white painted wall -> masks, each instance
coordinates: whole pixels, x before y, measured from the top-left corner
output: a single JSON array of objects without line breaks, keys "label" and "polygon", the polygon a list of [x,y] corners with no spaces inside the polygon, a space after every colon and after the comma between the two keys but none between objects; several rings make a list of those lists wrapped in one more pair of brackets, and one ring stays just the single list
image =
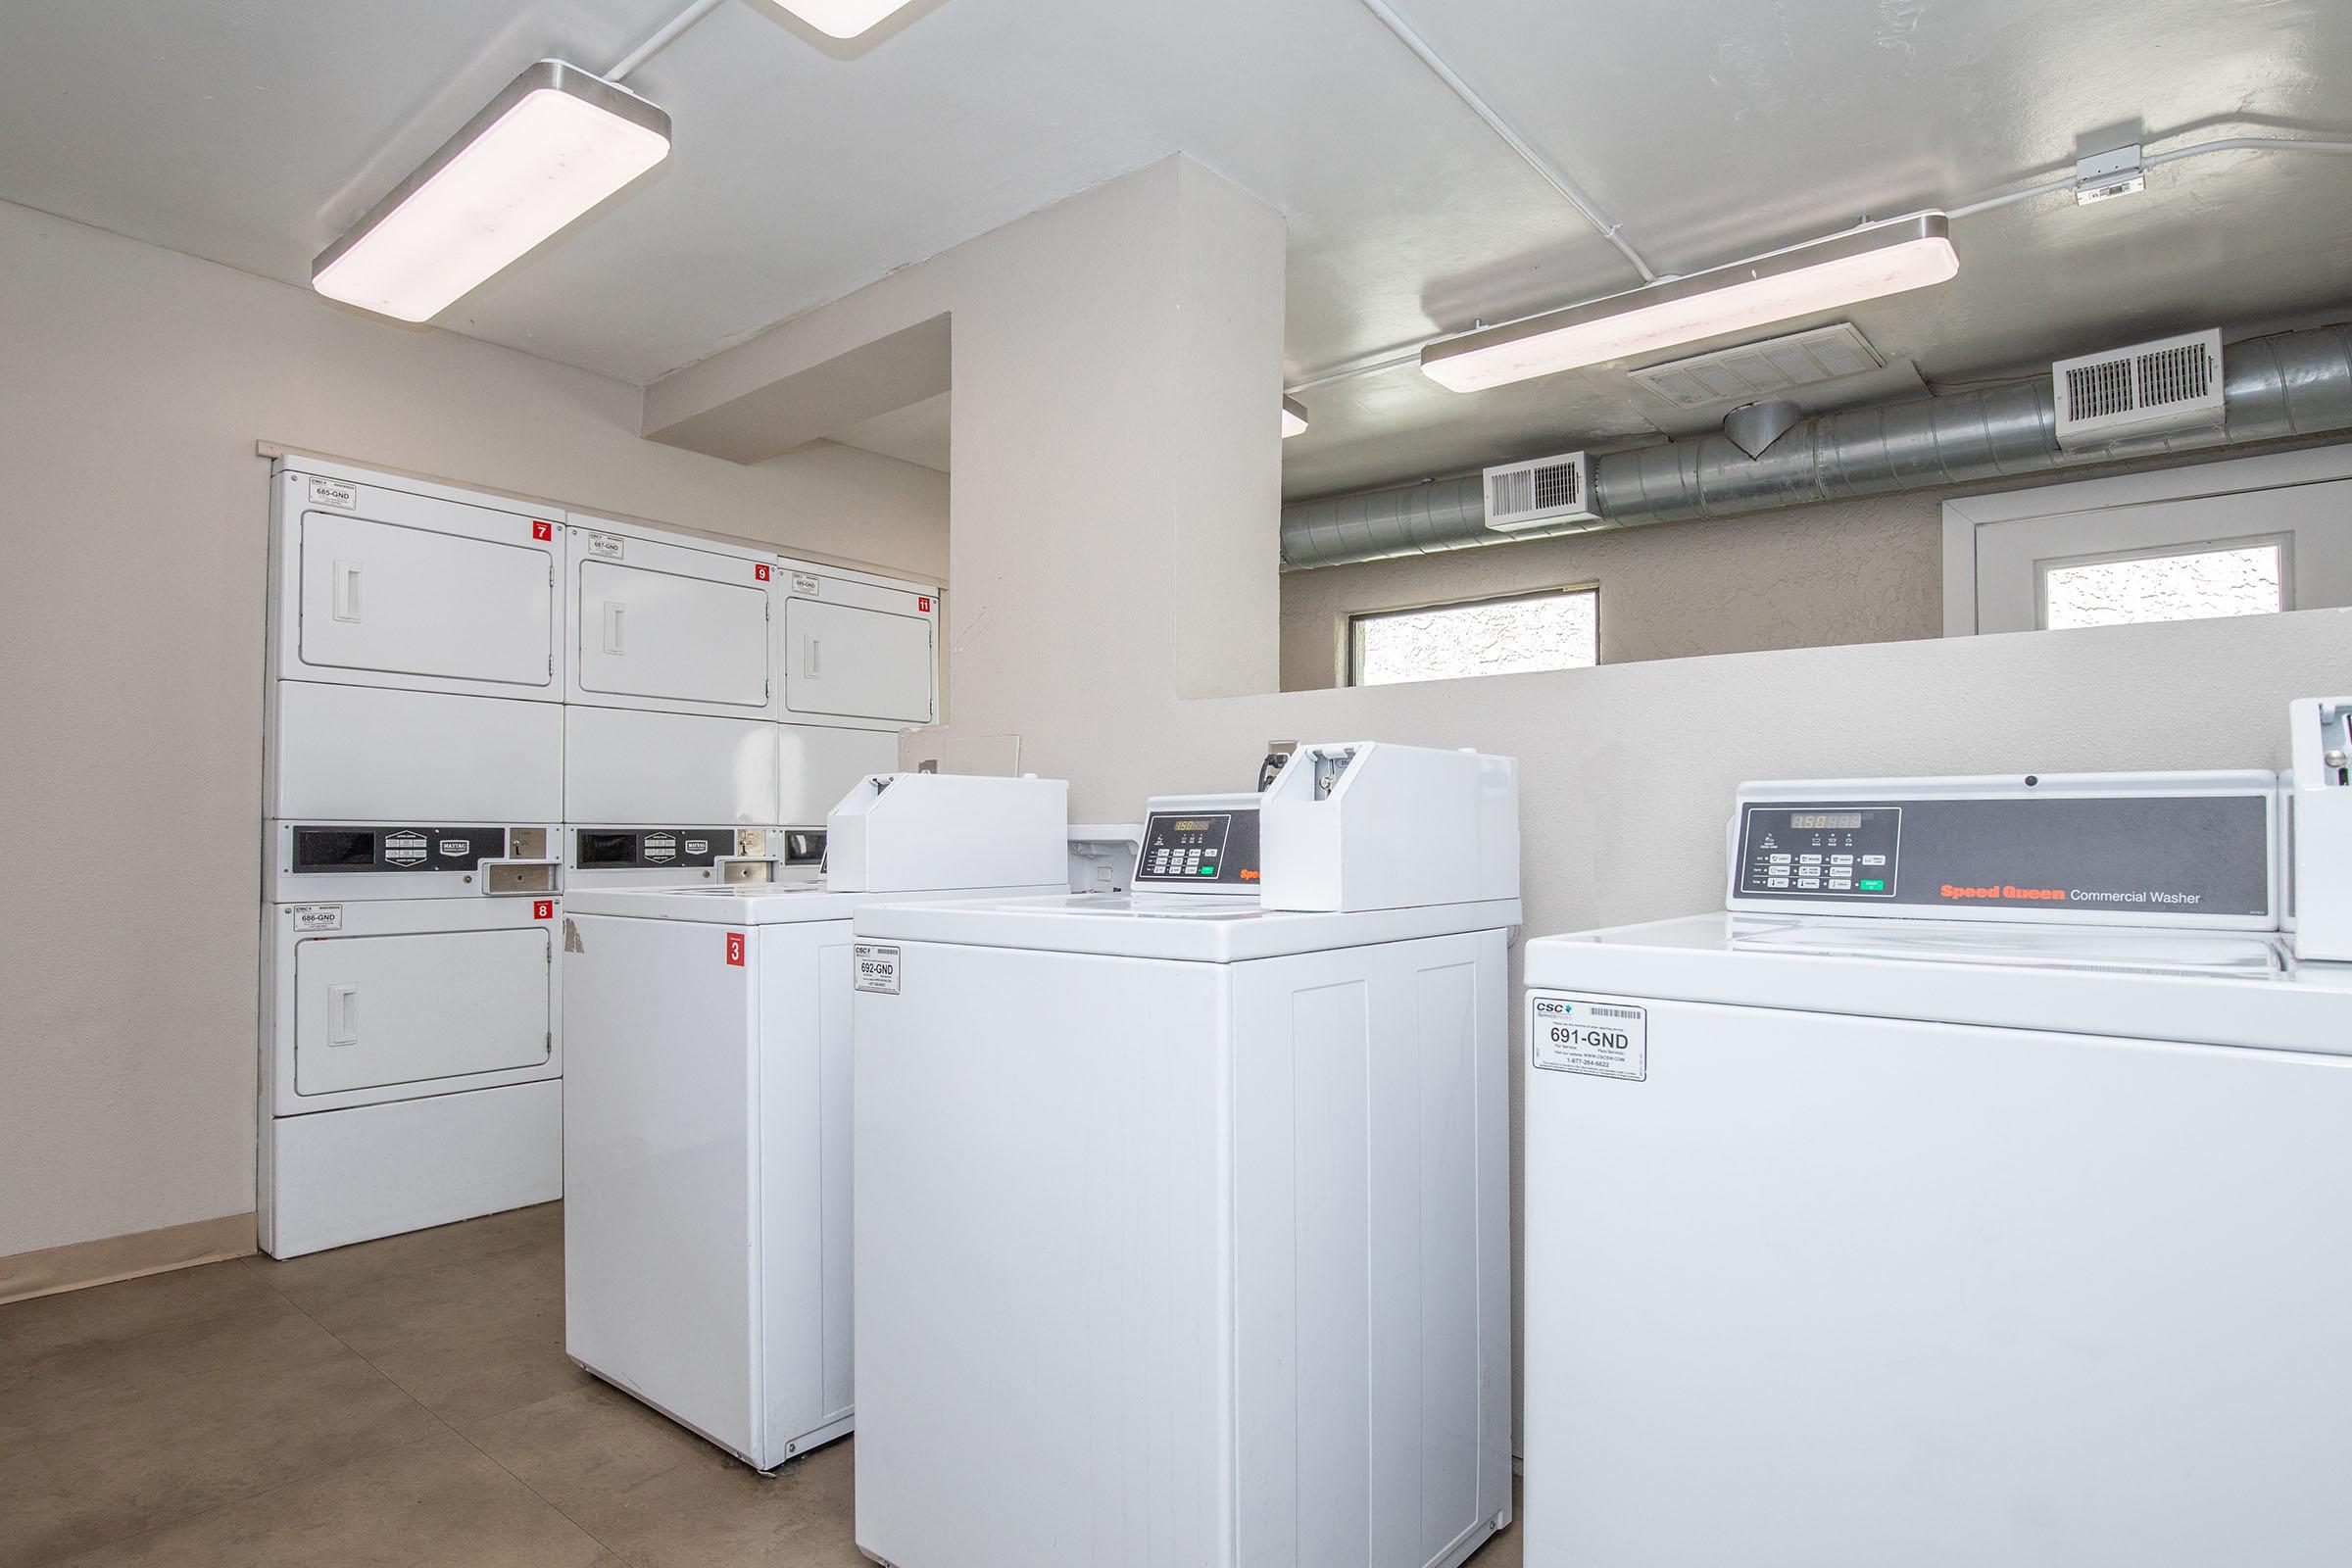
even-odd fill
[{"label": "white painted wall", "polygon": [[640,441],[640,390],[454,335],[363,318],[295,289],[2,203],[0,210],[0,1255],[252,1209],[267,471],[257,439],[936,578],[945,575],[945,477],[838,446],[749,468]]},{"label": "white painted wall", "polygon": [[[1508,752],[1522,759],[1524,870],[1529,930],[1540,933],[1689,912],[1720,903],[1723,824],[1739,780],[1773,776],[2279,765],[2286,700],[2352,678],[2352,612],[2323,612],[2230,621],[1766,652],[1419,685],[1265,695],[1188,696],[1174,673],[1209,656],[1271,671],[1277,633],[1271,557],[1278,519],[1272,346],[1234,345],[1226,370],[1196,362],[1192,391],[1232,405],[1186,423],[1163,417],[1167,345],[1201,328],[1161,263],[1189,222],[1257,231],[1265,220],[1202,170],[1162,164],[935,259],[654,388],[651,405],[678,416],[943,309],[954,311],[956,377],[950,637],[959,659],[956,730],[1022,735],[1024,766],[1071,779],[1075,819],[1132,819],[1148,792],[1247,788],[1267,739],[1380,738]],[[1216,288],[1196,277],[1191,298],[1221,297],[1254,319],[1280,292],[1280,269],[1252,245],[1233,246]],[[1218,477],[1169,500],[1155,481],[1179,469]],[[1180,616],[1155,590],[1178,571],[1193,579]],[[1650,549],[1691,536],[1668,527],[1627,539]],[[1222,594],[1246,613],[1200,609]]]}]

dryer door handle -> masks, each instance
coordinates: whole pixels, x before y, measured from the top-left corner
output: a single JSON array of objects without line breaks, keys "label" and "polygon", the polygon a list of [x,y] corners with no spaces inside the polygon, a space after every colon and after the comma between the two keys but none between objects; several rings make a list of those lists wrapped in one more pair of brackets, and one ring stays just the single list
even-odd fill
[{"label": "dryer door handle", "polygon": [[803,678],[814,679],[820,677],[820,640],[813,636],[806,636],[803,640],[804,660]]},{"label": "dryer door handle", "polygon": [[357,623],[361,620],[361,582],[362,563],[338,559],[332,564],[332,594],[331,616],[336,621]]},{"label": "dryer door handle", "polygon": [[624,627],[625,602],[608,601],[603,602],[603,653],[618,657],[624,653]]},{"label": "dryer door handle", "polygon": [[355,1046],[358,1042],[356,1011],[357,984],[330,985],[328,992],[329,1013],[329,1045],[336,1047]]}]

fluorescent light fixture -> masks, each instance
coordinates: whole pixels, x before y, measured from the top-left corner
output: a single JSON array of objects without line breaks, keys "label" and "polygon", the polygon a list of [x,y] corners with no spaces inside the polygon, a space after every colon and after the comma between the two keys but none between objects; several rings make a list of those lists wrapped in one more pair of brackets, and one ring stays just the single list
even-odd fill
[{"label": "fluorescent light fixture", "polygon": [[1478,390],[1714,337],[1945,281],[1957,274],[1958,261],[1942,212],[1927,212],[1864,226],[1839,235],[1431,345],[1422,351],[1422,368],[1432,378],[1459,393]]},{"label": "fluorescent light fixture", "polygon": [[1286,440],[1303,432],[1308,428],[1308,416],[1305,407],[1296,399],[1286,396],[1282,399],[1281,419],[1281,437]]},{"label": "fluorescent light fixture", "polygon": [[773,0],[782,8],[822,31],[838,39],[858,36],[906,5],[911,0]]},{"label": "fluorescent light fixture", "polygon": [[371,212],[314,262],[313,284],[319,293],[369,311],[411,321],[428,319],[668,156],[670,120],[658,106],[578,68],[551,58],[530,66]]}]

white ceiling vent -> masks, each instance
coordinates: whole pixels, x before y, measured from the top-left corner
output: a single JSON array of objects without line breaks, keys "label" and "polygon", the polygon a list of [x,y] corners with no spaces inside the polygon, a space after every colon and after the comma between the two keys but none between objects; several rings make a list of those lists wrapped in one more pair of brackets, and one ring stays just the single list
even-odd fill
[{"label": "white ceiling vent", "polygon": [[2059,446],[2069,450],[2105,445],[2128,438],[2219,427],[2226,419],[2221,332],[2210,330],[2057,362],[2051,367]]},{"label": "white ceiling vent", "polygon": [[1851,322],[1840,322],[1629,371],[1630,378],[1682,410],[1694,410],[1728,403],[1746,404],[1795,387],[1880,369],[1886,362]]},{"label": "white ceiling vent", "polygon": [[1485,469],[1485,527],[1498,532],[1511,532],[1553,523],[1600,520],[1591,505],[1587,454],[1578,452]]}]

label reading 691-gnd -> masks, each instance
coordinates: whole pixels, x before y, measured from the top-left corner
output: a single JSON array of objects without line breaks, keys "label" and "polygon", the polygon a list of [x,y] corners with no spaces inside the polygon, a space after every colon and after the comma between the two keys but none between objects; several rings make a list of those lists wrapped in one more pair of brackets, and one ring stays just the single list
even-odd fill
[{"label": "label reading 691-gnd", "polygon": [[1642,1007],[1622,1003],[1540,995],[1534,999],[1530,1024],[1533,1065],[1540,1068],[1639,1081],[1646,1081],[1646,1011]]}]

